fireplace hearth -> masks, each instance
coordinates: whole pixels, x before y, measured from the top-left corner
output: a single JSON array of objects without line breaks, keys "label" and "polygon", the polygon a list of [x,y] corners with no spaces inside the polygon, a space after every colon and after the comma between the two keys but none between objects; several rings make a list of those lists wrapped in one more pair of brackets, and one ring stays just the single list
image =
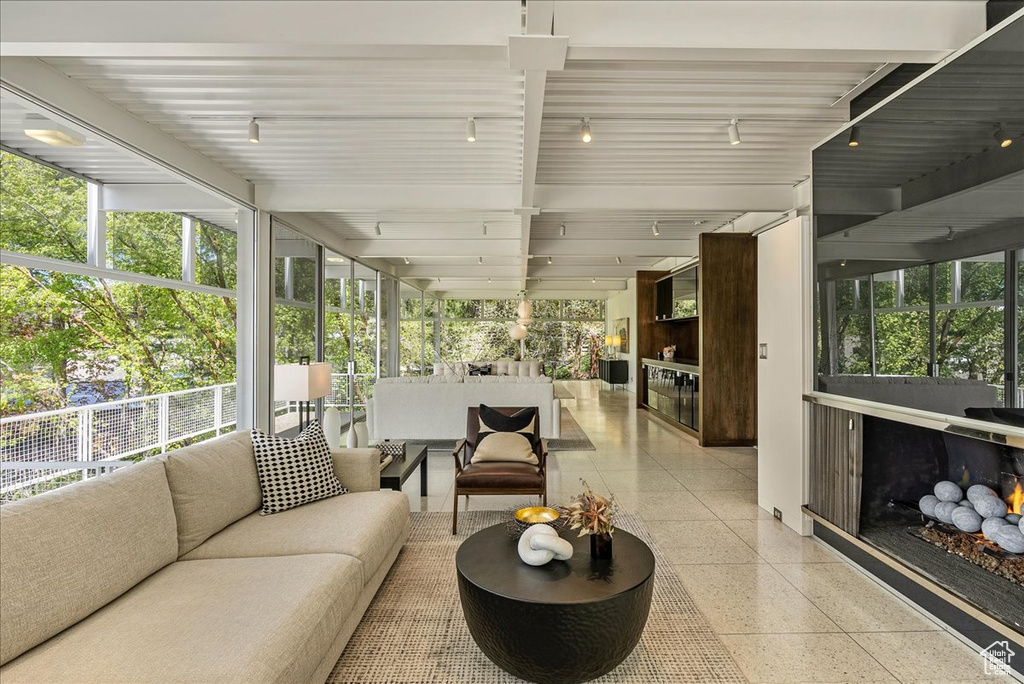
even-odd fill
[{"label": "fireplace hearth", "polygon": [[1018,631],[1024,631],[1024,554],[1016,552],[1022,539],[1019,518],[1024,478],[1024,450],[874,417],[865,416],[863,428],[863,467],[858,536],[992,617]]}]

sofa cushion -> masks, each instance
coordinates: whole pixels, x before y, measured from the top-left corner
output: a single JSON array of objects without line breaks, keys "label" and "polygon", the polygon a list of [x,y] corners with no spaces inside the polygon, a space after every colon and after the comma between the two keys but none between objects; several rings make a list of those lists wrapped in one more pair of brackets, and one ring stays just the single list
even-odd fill
[{"label": "sofa cushion", "polygon": [[163,457],[177,521],[178,555],[183,555],[228,525],[257,510],[261,502],[261,493],[250,435],[246,432],[236,432],[222,437],[170,452]]},{"label": "sofa cushion", "polygon": [[4,663],[60,632],[127,592],[139,582],[177,558],[178,547],[174,509],[163,462],[154,459],[122,468],[110,474],[2,506],[0,515],[0,663]]},{"label": "sofa cushion", "polygon": [[346,554],[359,560],[362,565],[362,582],[368,581],[380,566],[395,543],[407,537],[409,525],[409,501],[402,492],[387,491],[354,493],[319,501],[272,516],[250,515],[225,529],[185,556],[184,560],[201,559],[331,553]]},{"label": "sofa cushion", "polygon": [[227,559],[176,562],[163,569],[106,607],[5,666],[0,673],[4,684],[24,682],[74,682],[79,684],[128,682],[165,683],[307,683],[354,608],[362,587],[357,561],[337,554],[295,557]]},{"label": "sofa cushion", "polygon": [[313,422],[303,430],[295,440],[268,435],[259,430],[252,430],[253,447],[262,493],[262,503],[260,515],[268,515],[288,510],[315,501],[347,493],[336,477],[333,467],[330,447],[318,422]]}]

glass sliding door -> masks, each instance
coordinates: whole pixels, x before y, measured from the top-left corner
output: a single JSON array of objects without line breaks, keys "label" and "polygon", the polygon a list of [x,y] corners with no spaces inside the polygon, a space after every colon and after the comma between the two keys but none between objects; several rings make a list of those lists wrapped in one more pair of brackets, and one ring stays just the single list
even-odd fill
[{"label": "glass sliding door", "polygon": [[[273,228],[275,264],[274,349],[274,364],[298,363],[304,356],[315,361],[317,344],[316,323],[316,255],[317,245],[274,221]],[[298,426],[298,403],[293,401],[275,401],[275,432],[279,433],[287,431]]]}]

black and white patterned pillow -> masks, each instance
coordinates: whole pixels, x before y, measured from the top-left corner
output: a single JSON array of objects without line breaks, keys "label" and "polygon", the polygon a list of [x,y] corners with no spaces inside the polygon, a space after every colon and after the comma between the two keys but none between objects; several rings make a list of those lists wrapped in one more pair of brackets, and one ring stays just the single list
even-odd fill
[{"label": "black and white patterned pillow", "polygon": [[251,436],[262,493],[261,516],[283,511],[315,501],[347,493],[347,489],[341,486],[334,472],[328,443],[320,425],[314,421],[307,426],[295,440],[265,434],[259,430],[252,430]]}]

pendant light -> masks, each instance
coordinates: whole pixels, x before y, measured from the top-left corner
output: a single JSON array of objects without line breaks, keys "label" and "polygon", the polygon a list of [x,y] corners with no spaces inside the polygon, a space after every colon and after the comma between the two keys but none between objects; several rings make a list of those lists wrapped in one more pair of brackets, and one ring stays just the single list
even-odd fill
[{"label": "pendant light", "polygon": [[858,147],[860,143],[859,142],[859,126],[851,126],[850,131],[848,142],[848,147]]}]

